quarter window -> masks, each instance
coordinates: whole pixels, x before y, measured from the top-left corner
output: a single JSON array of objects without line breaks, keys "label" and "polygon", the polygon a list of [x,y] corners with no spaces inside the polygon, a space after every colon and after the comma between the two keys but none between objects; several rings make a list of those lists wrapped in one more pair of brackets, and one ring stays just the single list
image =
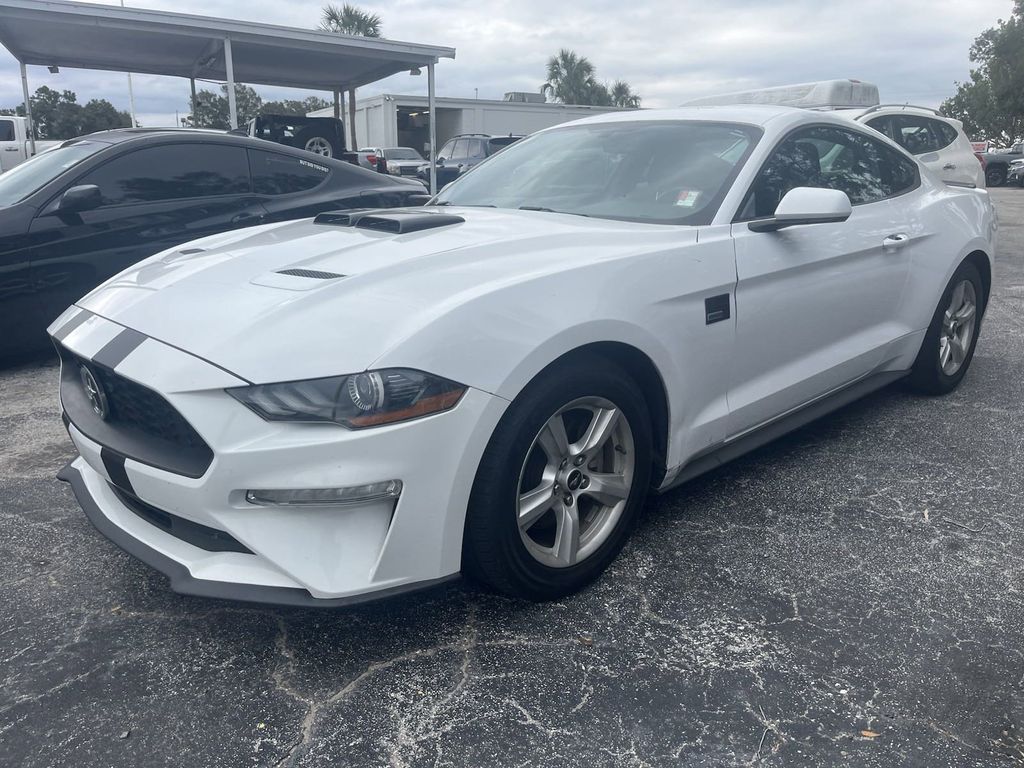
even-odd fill
[{"label": "quarter window", "polygon": [[208,197],[247,193],[251,187],[245,149],[221,144],[180,144],[148,147],[126,153],[97,168],[78,180],[76,184],[95,184],[100,188],[104,205],[110,205]]},{"label": "quarter window", "polygon": [[937,122],[928,118],[911,115],[891,115],[894,140],[912,154],[917,155],[937,151],[941,148],[940,133],[932,131],[932,126]]},{"label": "quarter window", "polygon": [[314,159],[308,160],[279,153],[260,150],[249,150],[254,193],[266,195],[281,195],[305,191],[315,188],[325,181],[330,174],[330,168]]},{"label": "quarter window", "polygon": [[917,185],[918,178],[915,163],[880,142],[865,135],[827,126],[815,126],[797,131],[785,139],[772,153],[759,173],[741,210],[740,220],[771,216],[784,195],[793,188],[810,187],[836,189],[846,193],[854,205],[876,202],[909,191]]}]

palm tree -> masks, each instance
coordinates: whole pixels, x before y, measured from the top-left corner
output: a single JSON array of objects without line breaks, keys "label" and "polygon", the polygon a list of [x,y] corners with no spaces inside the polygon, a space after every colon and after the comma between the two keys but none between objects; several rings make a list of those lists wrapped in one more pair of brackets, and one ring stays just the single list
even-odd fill
[{"label": "palm tree", "polygon": [[[382,20],[379,15],[365,11],[356,6],[346,3],[341,7],[329,3],[322,8],[321,22],[319,26],[321,30],[347,35],[377,38],[381,37]],[[355,88],[350,88],[348,93],[350,122],[350,149],[355,150],[358,146],[355,131],[355,117],[356,111]]]},{"label": "palm tree", "polygon": [[591,104],[596,88],[600,85],[595,78],[595,69],[592,63],[585,57],[577,55],[573,50],[561,49],[557,55],[550,58],[547,67],[547,80],[541,87],[540,92],[555,101],[567,104]]},{"label": "palm tree", "polygon": [[632,91],[628,83],[617,79],[613,84],[610,90],[611,101],[613,106],[625,108],[640,108],[641,97]]}]

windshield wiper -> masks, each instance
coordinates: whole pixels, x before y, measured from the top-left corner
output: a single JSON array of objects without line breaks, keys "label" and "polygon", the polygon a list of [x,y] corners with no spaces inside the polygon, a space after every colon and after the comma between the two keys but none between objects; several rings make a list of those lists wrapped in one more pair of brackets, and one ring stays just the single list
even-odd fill
[{"label": "windshield wiper", "polygon": [[518,210],[543,212],[547,212],[588,217],[590,216],[584,213],[567,211],[559,211],[548,207],[538,206],[519,206]]},{"label": "windshield wiper", "polygon": [[453,203],[449,201],[443,201],[432,205],[440,207],[443,206],[457,205],[461,207],[484,207],[495,208],[498,206],[491,204],[479,204]]}]

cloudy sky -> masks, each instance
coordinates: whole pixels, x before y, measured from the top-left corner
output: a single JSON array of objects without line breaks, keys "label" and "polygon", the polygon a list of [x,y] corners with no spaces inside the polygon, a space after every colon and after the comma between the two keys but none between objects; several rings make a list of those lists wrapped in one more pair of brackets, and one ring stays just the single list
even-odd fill
[{"label": "cloudy sky", "polygon": [[[600,80],[626,79],[641,95],[645,107],[668,107],[703,94],[780,84],[849,77],[877,83],[884,101],[938,105],[969,72],[968,49],[975,35],[1011,13],[1012,0],[722,0],[560,0],[368,0],[357,4],[380,15],[387,38],[456,47],[457,57],[438,66],[438,95],[499,99],[508,90],[536,90],[544,78],[547,57],[562,47],[572,48],[595,63]],[[311,28],[317,25],[322,2],[309,0],[128,0],[127,5]],[[30,67],[30,88],[42,85],[76,91],[80,102],[104,97],[125,110],[129,106],[125,76],[116,73],[66,70],[51,76],[44,67]],[[188,82],[182,79],[135,76],[136,113],[143,125],[169,125],[188,108]],[[0,47],[0,107],[22,102],[17,62]],[[359,93],[425,93],[426,79],[402,74],[363,89]],[[305,93],[283,89],[258,87],[264,99],[303,97]]]}]

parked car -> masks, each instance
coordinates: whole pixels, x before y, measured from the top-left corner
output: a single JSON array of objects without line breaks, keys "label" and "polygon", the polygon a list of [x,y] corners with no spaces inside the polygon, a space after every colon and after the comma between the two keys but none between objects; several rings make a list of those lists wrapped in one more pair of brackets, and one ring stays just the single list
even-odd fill
[{"label": "parked car", "polygon": [[[986,161],[974,151],[973,144],[964,131],[962,122],[945,116],[933,109],[906,105],[877,105],[857,114],[855,119],[881,132],[901,146],[944,180],[960,183],[970,183],[980,187],[987,186]],[[997,183],[990,185],[997,186],[1003,182],[992,176]],[[1005,172],[998,171],[1002,176],[1005,181]]]},{"label": "parked car", "polygon": [[1007,173],[1007,183],[1024,187],[1024,158],[1010,161]]},{"label": "parked car", "polygon": [[[0,116],[0,173],[10,170],[32,156],[31,146],[28,138],[26,118],[17,116]],[[36,154],[60,143],[59,141],[37,141],[35,143],[35,150]]]},{"label": "parked car", "polygon": [[66,306],[115,273],[156,252],[200,236],[268,222],[312,216],[322,211],[343,208],[407,205],[425,192],[420,182],[381,176],[331,158],[316,158],[299,150],[220,132],[192,130],[119,129],[67,141],[0,176],[0,333],[0,359],[47,345],[44,329]]},{"label": "parked car", "polygon": [[425,162],[424,158],[414,148],[406,147],[396,147],[392,148],[377,149],[377,156],[384,159],[386,172],[392,175],[407,176],[416,176],[420,168]]},{"label": "parked car", "polygon": [[1003,185],[1008,180],[1011,164],[1015,160],[1024,158],[1024,144],[1017,143],[1008,149],[987,151],[978,155],[985,166],[986,181],[989,186],[995,187]]},{"label": "parked car", "polygon": [[98,530],[169,577],[174,591],[210,596],[307,605],[343,605],[443,582],[463,571],[497,590],[531,600],[563,597],[597,577],[616,556],[651,490],[666,490],[887,383],[905,378],[919,391],[940,395],[955,389],[969,369],[990,288],[997,222],[986,190],[948,185],[882,135],[836,115],[772,106],[615,113],[547,129],[509,148],[439,193],[436,205],[417,210],[340,213],[207,238],[166,250],[116,276],[65,312],[49,329],[62,355],[60,399],[79,456],[62,472]]},{"label": "parked car", "polygon": [[343,123],[332,117],[309,117],[293,115],[263,114],[251,119],[244,126],[231,132],[238,133],[307,151],[324,157],[350,159],[344,157],[346,144]]},{"label": "parked car", "polygon": [[[470,170],[479,163],[510,145],[520,140],[522,136],[509,135],[505,136],[493,136],[485,134],[463,134],[450,139],[438,150],[436,163],[437,189],[442,188]],[[422,180],[429,183],[430,173],[430,162],[421,164],[417,173]]]}]

